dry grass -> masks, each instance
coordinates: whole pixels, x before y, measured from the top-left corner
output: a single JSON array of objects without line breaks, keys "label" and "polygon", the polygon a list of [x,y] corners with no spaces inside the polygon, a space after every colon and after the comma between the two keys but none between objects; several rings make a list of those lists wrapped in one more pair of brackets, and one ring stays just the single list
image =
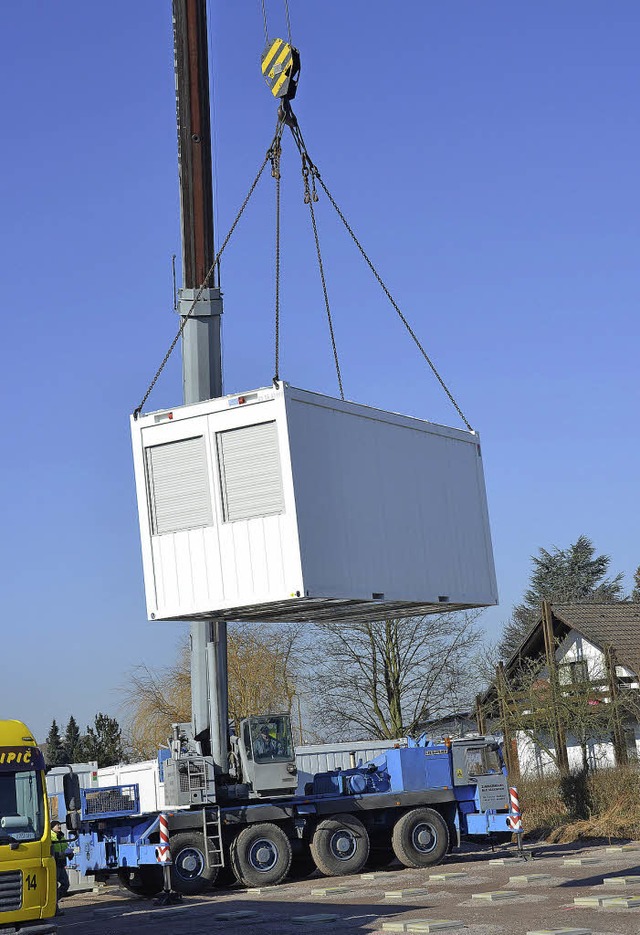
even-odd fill
[{"label": "dry grass", "polygon": [[553,777],[541,779],[523,779],[519,781],[520,800],[523,807],[523,821],[528,835],[558,843],[567,843],[580,839],[598,838],[611,840],[640,837],[640,773],[636,767],[621,768],[600,770],[590,774],[587,783],[591,806],[588,816],[577,820],[573,819],[562,797],[559,780]]}]

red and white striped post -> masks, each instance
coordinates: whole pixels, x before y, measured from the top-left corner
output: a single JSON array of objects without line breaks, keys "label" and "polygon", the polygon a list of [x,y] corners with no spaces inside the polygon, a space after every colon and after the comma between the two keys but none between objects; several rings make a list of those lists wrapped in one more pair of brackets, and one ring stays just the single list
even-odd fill
[{"label": "red and white striped post", "polygon": [[162,864],[163,872],[163,893],[161,898],[161,902],[166,903],[173,901],[171,890],[171,857],[169,839],[169,824],[167,815],[162,812],[159,816],[159,845],[156,849],[156,856],[158,863]]},{"label": "red and white striped post", "polygon": [[162,864],[170,864],[171,860],[169,840],[169,826],[167,814],[161,813],[159,816],[159,845],[156,851],[157,861]]},{"label": "red and white striped post", "polygon": [[507,820],[508,824],[511,829],[517,836],[517,845],[520,856],[523,854],[523,847],[522,843],[523,827],[518,793],[516,787],[509,787],[510,805],[510,814]]}]

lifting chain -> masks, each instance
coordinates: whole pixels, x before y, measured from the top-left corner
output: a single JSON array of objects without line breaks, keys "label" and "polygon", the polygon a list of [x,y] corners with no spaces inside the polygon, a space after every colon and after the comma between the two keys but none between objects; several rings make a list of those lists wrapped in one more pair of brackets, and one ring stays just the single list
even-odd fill
[{"label": "lifting chain", "polygon": [[[280,117],[291,132],[302,159],[305,194],[305,203],[309,203],[316,244],[334,354],[340,387],[342,395],[342,385],[324,276],[313,207],[313,202],[318,200],[316,188],[316,179],[353,241],[411,337],[468,430],[473,433],[472,427],[406,318],[373,264],[323,180],[318,169],[310,158],[297,120],[288,101],[284,101],[279,110]],[[311,176],[311,187],[308,180]]]},{"label": "lifting chain", "polygon": [[139,416],[158,379],[183,333],[187,322],[192,315],[198,302],[209,283],[211,277],[252,196],[266,166],[271,158],[274,146],[278,145],[282,134],[282,122],[279,117],[274,137],[260,167],[238,212],[222,244],[211,265],[186,314],[182,317],[182,321],[178,331],[167,351],[140,403],[134,410],[133,415],[136,420]]},{"label": "lifting chain", "polygon": [[[318,197],[315,184],[315,173],[312,165],[306,154],[302,154],[302,170],[304,190],[304,202],[309,205],[310,215],[313,231],[322,286],[335,365],[341,400],[345,399],[339,361],[327,288],[321,251],[319,237],[314,208],[314,203],[318,201]],[[311,189],[308,181],[311,175]]]},{"label": "lifting chain", "polygon": [[283,120],[279,117],[276,133],[270,151],[271,173],[276,182],[276,214],[275,237],[275,355],[273,383],[277,386],[279,379],[280,324],[280,250],[281,186],[281,155],[282,151],[281,140],[284,124]]}]

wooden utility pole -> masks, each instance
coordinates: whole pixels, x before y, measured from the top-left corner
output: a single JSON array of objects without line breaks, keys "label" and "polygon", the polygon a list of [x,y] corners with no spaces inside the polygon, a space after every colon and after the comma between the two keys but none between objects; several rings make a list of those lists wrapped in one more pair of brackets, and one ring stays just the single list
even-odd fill
[{"label": "wooden utility pole", "polygon": [[482,703],[481,696],[477,694],[475,702],[475,716],[478,733],[484,735],[486,732],[486,721],[485,712]]},{"label": "wooden utility pole", "polygon": [[561,716],[560,705],[561,690],[559,682],[557,664],[555,656],[555,646],[552,611],[550,602],[544,601],[542,605],[542,623],[545,649],[551,696],[552,715],[554,724],[553,729],[553,737],[556,754],[556,764],[561,775],[567,775],[569,771],[569,766],[565,731]]}]

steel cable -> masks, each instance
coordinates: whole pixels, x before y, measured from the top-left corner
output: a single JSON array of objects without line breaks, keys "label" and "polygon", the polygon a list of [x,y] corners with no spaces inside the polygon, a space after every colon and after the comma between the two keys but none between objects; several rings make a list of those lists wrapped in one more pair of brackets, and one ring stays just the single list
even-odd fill
[{"label": "steel cable", "polygon": [[281,171],[280,167],[281,147],[281,134],[284,124],[279,123],[280,135],[276,134],[271,156],[272,168],[272,175],[276,182],[276,213],[275,236],[275,354],[273,383],[277,384],[279,380],[280,321],[280,227],[281,205]]},{"label": "steel cable", "polygon": [[197,303],[208,286],[211,277],[255,190],[265,168],[272,156],[273,147],[278,143],[282,133],[281,121],[279,118],[274,137],[255,178],[223,242],[193,300],[189,309],[183,317],[179,330],[168,349],[149,386],[140,403],[133,412],[134,418],[138,418],[144,405],[151,393],[158,379],[183,333],[187,322],[192,315]]},{"label": "steel cable", "polygon": [[284,0],[286,20],[288,37],[288,41],[291,46],[292,44],[292,38],[290,18],[289,9],[289,5],[288,0]]},{"label": "steel cable", "polygon": [[468,430],[473,432],[472,427],[437,369],[376,269],[323,180],[318,169],[310,158],[297,120],[289,104],[284,119],[291,132],[304,163],[306,161],[313,181],[317,180],[361,254],[425,360],[431,369],[458,414]]},{"label": "steel cable", "polygon": [[304,157],[303,158],[304,199],[309,206],[311,221],[313,230],[319,268],[332,347],[337,377],[341,400],[345,398],[338,354],[325,276],[318,231],[313,204],[318,199],[314,184],[311,192],[309,186],[309,175],[311,171],[312,178],[315,182],[315,176],[308,166]]},{"label": "steel cable", "polygon": [[316,169],[316,176],[320,185],[334,208],[364,259],[410,335],[442,387],[453,406],[469,431],[473,431],[472,427],[429,356],[425,350],[411,326],[402,312],[359,241]]}]

